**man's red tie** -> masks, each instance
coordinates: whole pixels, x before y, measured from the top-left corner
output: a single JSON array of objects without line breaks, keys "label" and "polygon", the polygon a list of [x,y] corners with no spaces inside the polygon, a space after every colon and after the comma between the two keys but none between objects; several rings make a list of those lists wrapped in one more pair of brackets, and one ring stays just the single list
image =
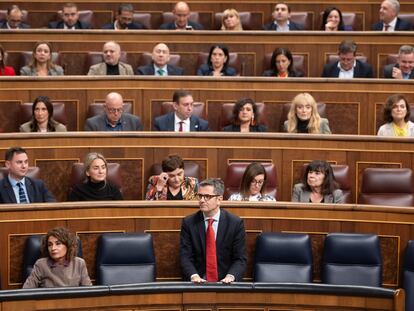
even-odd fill
[{"label": "man's red tie", "polygon": [[212,225],[214,221],[214,219],[208,219],[208,225],[206,233],[206,278],[208,282],[217,282],[218,280],[217,260],[216,253],[216,247],[215,234]]},{"label": "man's red tie", "polygon": [[183,132],[183,121],[180,121],[179,124],[179,132]]},{"label": "man's red tie", "polygon": [[384,31],[387,32],[388,32],[388,31],[391,26],[388,24],[384,24]]}]

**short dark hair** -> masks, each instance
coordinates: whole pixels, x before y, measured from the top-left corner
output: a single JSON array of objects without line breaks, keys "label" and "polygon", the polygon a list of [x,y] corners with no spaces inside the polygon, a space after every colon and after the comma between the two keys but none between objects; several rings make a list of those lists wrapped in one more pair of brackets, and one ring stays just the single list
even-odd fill
[{"label": "short dark hair", "polygon": [[264,176],[264,182],[261,188],[260,192],[263,196],[266,185],[267,177],[267,175],[265,169],[262,164],[261,164],[257,162],[251,162],[246,168],[243,175],[240,186],[240,194],[242,195],[243,199],[244,200],[248,200],[250,195],[250,185],[256,176],[263,174]]},{"label": "short dark hair", "polygon": [[180,99],[180,98],[188,96],[192,96],[191,92],[187,90],[181,89],[174,91],[172,101],[178,104]]},{"label": "short dark hair", "polygon": [[343,40],[339,45],[338,49],[338,53],[342,54],[346,54],[352,52],[355,56],[357,48],[357,44],[352,40],[346,39],[347,40]]},{"label": "short dark hair", "polygon": [[339,15],[340,20],[338,26],[338,30],[343,30],[344,28],[343,18],[342,13],[337,7],[333,6],[328,6],[323,12],[321,25],[320,29],[323,30],[325,30],[325,26],[330,13],[333,11],[337,11]]},{"label": "short dark hair", "polygon": [[48,240],[50,236],[54,237],[63,244],[67,247],[67,250],[65,258],[67,261],[71,261],[75,257],[77,250],[77,240],[74,234],[67,229],[62,227],[58,227],[48,231],[46,235],[43,237],[41,245],[41,250],[43,257],[47,257],[50,258],[48,247]]},{"label": "short dark hair", "polygon": [[291,53],[289,49],[280,47],[278,48],[277,48],[273,51],[270,63],[271,64],[271,68],[276,74],[277,76],[278,72],[277,66],[276,64],[276,60],[279,55],[284,55],[290,62],[289,66],[288,67],[288,72],[294,71],[293,70],[293,66],[294,66],[292,53]]},{"label": "short dark hair", "polygon": [[257,106],[253,99],[249,98],[242,98],[236,102],[233,108],[233,120],[234,124],[240,124],[239,115],[239,113],[243,107],[247,104],[251,104],[253,109],[254,118],[251,123],[251,125],[255,125],[258,124],[259,119],[258,115]]},{"label": "short dark hair", "polygon": [[405,102],[407,112],[405,118],[404,116],[404,121],[407,123],[410,117],[410,108],[408,104],[408,102],[404,95],[400,94],[395,94],[390,96],[386,99],[386,100],[384,104],[383,113],[383,120],[388,123],[393,122],[392,111],[394,104],[402,100]]},{"label": "short dark hair", "polygon": [[184,169],[184,163],[181,157],[177,154],[172,154],[165,158],[162,162],[162,168],[163,172],[171,172],[178,168],[180,168]]},{"label": "short dark hair", "polygon": [[227,47],[225,45],[221,44],[218,44],[211,46],[208,57],[207,62],[208,66],[211,67],[212,67],[212,64],[211,57],[214,50],[214,49],[218,48],[221,49],[226,57],[226,60],[224,64],[223,63],[223,68],[226,68],[228,65],[230,57],[229,56],[229,51]]},{"label": "short dark hair", "polygon": [[334,177],[333,172],[331,165],[327,162],[322,160],[313,160],[306,168],[305,173],[303,177],[302,184],[304,185],[304,189],[308,191],[312,191],[308,184],[307,179],[309,172],[315,172],[315,171],[323,173],[325,177],[323,183],[321,187],[321,192],[323,195],[332,194],[337,188],[338,190],[338,185]]},{"label": "short dark hair", "polygon": [[76,8],[77,10],[77,5],[75,3],[71,2],[66,2],[68,3],[63,4],[62,8],[64,9],[65,8]]},{"label": "short dark hair", "polygon": [[291,9],[289,5],[288,4],[288,3],[281,1],[280,1],[276,3],[274,7],[275,9],[276,7],[276,6],[281,4],[286,6],[288,10],[288,13],[292,12],[291,11]]},{"label": "short dark hair", "polygon": [[199,185],[199,190],[201,187],[212,186],[214,189],[214,194],[218,195],[223,196],[224,192],[224,183],[222,179],[218,178],[209,178],[207,179],[202,181]]},{"label": "short dark hair", "polygon": [[12,147],[8,149],[5,154],[5,160],[10,162],[15,154],[20,154],[24,153],[27,154],[26,150],[21,147]]},{"label": "short dark hair", "polygon": [[132,4],[120,4],[118,7],[118,15],[122,14],[123,11],[132,12],[134,12],[134,8],[133,8]]}]

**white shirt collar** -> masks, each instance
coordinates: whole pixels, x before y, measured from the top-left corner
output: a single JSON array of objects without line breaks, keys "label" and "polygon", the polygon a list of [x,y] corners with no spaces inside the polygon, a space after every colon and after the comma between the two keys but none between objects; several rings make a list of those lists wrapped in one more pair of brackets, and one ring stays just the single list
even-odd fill
[{"label": "white shirt collar", "polygon": [[174,117],[175,131],[178,132],[179,130],[179,126],[180,122],[183,122],[183,132],[189,132],[190,130],[190,118],[184,119],[186,120],[182,120],[176,115],[178,114],[174,113]]}]

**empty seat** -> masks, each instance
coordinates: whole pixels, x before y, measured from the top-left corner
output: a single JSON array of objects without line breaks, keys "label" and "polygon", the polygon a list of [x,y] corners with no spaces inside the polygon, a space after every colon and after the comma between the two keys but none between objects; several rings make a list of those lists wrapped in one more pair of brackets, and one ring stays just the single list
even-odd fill
[{"label": "empty seat", "polygon": [[414,24],[414,13],[399,13],[398,16],[400,19],[405,21],[409,23],[413,26]]},{"label": "empty seat", "polygon": [[[242,66],[239,59],[238,54],[238,53],[231,52],[230,54],[229,52],[229,61],[228,66],[231,67],[235,68],[237,75],[242,75]],[[198,55],[197,67],[196,70],[203,64],[207,63],[207,61],[209,53],[201,52]]]},{"label": "empty seat", "polygon": [[[86,116],[88,118],[104,113],[104,103],[102,102],[95,102],[88,105],[88,108]],[[123,108],[123,112],[132,114],[132,103],[130,102],[125,102],[124,100]]]},{"label": "empty seat", "polygon": [[313,13],[311,12],[292,12],[291,11],[289,20],[303,27],[303,30],[312,30],[313,20]]},{"label": "empty seat", "polygon": [[133,15],[133,23],[141,24],[147,29],[152,29],[152,21],[151,23],[152,17],[151,13],[136,13],[136,11]]},{"label": "empty seat", "polygon": [[283,282],[306,283],[312,282],[312,274],[313,262],[310,238],[307,234],[285,233],[263,233],[257,236],[255,252],[253,282]]},{"label": "empty seat", "polygon": [[[219,122],[219,128],[214,130],[221,131],[222,131],[224,127],[233,123],[233,111],[235,104],[236,103],[223,103],[221,106],[221,110]],[[259,123],[264,125],[267,126],[267,118],[265,108],[265,104],[263,103],[256,103],[257,108],[257,112],[259,120]]]},{"label": "empty seat", "polygon": [[[225,180],[225,186],[224,199],[228,199],[231,195],[240,191],[240,185],[244,172],[246,168],[251,162],[233,162],[227,165],[227,170]],[[265,169],[267,177],[266,187],[264,193],[273,196],[275,199],[277,195],[277,186],[278,188],[277,179],[277,174],[276,169],[273,163],[268,162],[264,162],[260,164],[262,164]]]},{"label": "empty seat", "polygon": [[[61,102],[54,102],[52,103],[53,107],[53,117],[56,121],[65,125],[68,123],[65,108],[65,104]],[[20,105],[20,109],[19,118],[16,118],[17,120],[20,119],[20,124],[19,122],[18,127],[21,124],[30,121],[32,117],[32,109],[33,103],[21,103]]]},{"label": "empty seat", "polygon": [[[192,177],[197,178],[200,182],[200,168],[198,164],[196,162],[184,160],[184,176]],[[156,163],[151,166],[150,173],[151,176],[156,175],[158,175],[162,173],[162,167],[160,163]]]},{"label": "empty seat", "polygon": [[410,311],[414,310],[414,294],[413,296],[414,290],[414,240],[410,240],[407,244],[406,251],[405,249],[405,254],[403,266],[403,287],[405,291],[406,295],[405,296],[406,300],[405,305],[405,310]]},{"label": "empty seat", "polygon": [[[293,68],[295,72],[300,73],[305,77],[306,77],[308,76],[308,72],[307,68],[308,64],[307,57],[304,56],[306,55],[300,54],[293,54],[292,52],[293,64]],[[271,58],[273,53],[266,53],[264,59],[263,63],[263,67],[264,71],[267,70],[271,69]]]},{"label": "empty seat", "polygon": [[[284,126],[284,122],[288,119],[288,114],[290,110],[291,104],[292,103],[287,103],[283,105],[282,113],[281,115],[279,127],[280,127],[280,132],[285,132]],[[317,109],[319,114],[321,118],[327,118],[326,111],[326,104],[324,103],[318,102],[317,105]]]},{"label": "empty seat", "polygon": [[382,265],[379,240],[378,235],[363,234],[331,233],[326,236],[325,241],[322,262],[322,282],[328,284],[343,285],[372,286],[381,287]]},{"label": "empty seat", "polygon": [[98,241],[96,261],[96,285],[108,285],[127,284],[149,282],[155,281],[156,272],[155,259],[152,236],[146,233],[111,233],[100,236]]},{"label": "empty seat", "polygon": [[358,203],[363,204],[399,206],[414,206],[414,178],[412,170],[408,168],[367,168],[363,171],[361,189]]}]

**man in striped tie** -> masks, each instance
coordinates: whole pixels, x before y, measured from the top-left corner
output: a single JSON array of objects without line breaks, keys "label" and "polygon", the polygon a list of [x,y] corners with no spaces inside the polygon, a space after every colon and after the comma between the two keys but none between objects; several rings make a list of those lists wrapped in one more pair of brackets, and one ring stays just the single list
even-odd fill
[{"label": "man in striped tie", "polygon": [[8,170],[8,174],[0,182],[0,203],[15,203],[22,204],[44,202],[55,202],[56,200],[54,196],[49,191],[43,182],[26,176],[29,168],[27,152],[22,147],[12,147],[7,150],[5,156],[5,165]]},{"label": "man in striped tie", "polygon": [[246,247],[244,223],[240,218],[220,208],[220,203],[223,198],[224,188],[224,184],[222,180],[217,178],[213,178],[202,181],[199,185],[198,196],[200,210],[194,214],[188,216],[183,219],[180,237],[180,248],[181,266],[184,280],[189,280],[195,283],[214,282],[231,283],[235,281],[241,281],[246,267]]}]

